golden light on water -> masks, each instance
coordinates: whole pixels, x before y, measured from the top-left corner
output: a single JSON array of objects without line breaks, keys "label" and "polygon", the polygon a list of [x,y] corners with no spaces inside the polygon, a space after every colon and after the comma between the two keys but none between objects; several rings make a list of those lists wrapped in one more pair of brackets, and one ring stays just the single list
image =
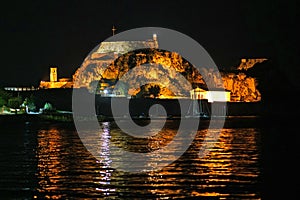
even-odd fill
[{"label": "golden light on water", "polygon": [[[49,192],[58,190],[62,189],[58,185],[63,177],[59,175],[62,171],[66,169],[66,166],[60,161],[59,157],[61,146],[60,140],[62,140],[61,135],[57,129],[53,128],[47,131],[41,131],[38,140],[38,162],[39,176],[44,178],[39,181],[39,192]],[[45,198],[48,199],[59,199],[63,196],[59,195],[46,195]]]},{"label": "golden light on water", "polygon": [[[246,185],[251,184],[261,175],[257,166],[259,154],[257,144],[258,136],[256,128],[241,128],[233,129],[223,128],[220,135],[219,139],[211,149],[209,154],[202,158],[198,156],[199,150],[203,144],[203,140],[208,130],[199,130],[191,147],[183,156],[160,171],[151,171],[136,175],[114,170],[111,166],[110,142],[119,143],[120,148],[125,148],[130,151],[134,151],[143,148],[146,150],[156,150],[163,147],[171,141],[176,134],[176,128],[167,128],[159,134],[151,137],[147,140],[135,140],[117,131],[112,124],[108,122],[104,122],[101,126],[103,131],[98,133],[97,138],[91,138],[91,142],[101,155],[101,160],[97,160],[92,157],[80,143],[77,135],[71,132],[62,132],[61,129],[53,127],[48,129],[40,130],[38,134],[38,171],[39,185],[38,190],[40,194],[45,194],[45,198],[52,199],[65,197],[62,193],[66,190],[71,190],[76,193],[89,193],[113,197],[117,194],[129,192],[135,192],[151,194],[162,199],[173,196],[182,197],[188,196],[197,197],[205,196],[210,197],[228,198],[232,195],[229,188],[238,185]],[[252,190],[246,191],[242,190],[240,196],[255,198],[257,195]],[[155,166],[155,160],[153,159],[151,165]],[[166,162],[174,158],[168,157]],[[162,162],[158,156],[157,162]],[[184,188],[189,188],[188,193]],[[138,188],[143,185],[144,189]]]}]

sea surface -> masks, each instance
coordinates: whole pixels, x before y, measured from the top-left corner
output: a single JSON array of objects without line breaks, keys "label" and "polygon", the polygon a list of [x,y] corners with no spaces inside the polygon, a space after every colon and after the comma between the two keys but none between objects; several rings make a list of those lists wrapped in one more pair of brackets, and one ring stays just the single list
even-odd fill
[{"label": "sea surface", "polygon": [[118,141],[121,147],[133,151],[142,153],[164,147],[163,142],[168,143],[176,134],[180,120],[168,120],[160,133],[162,140],[156,139],[138,139],[130,138],[119,129],[114,122],[99,122],[99,126],[104,127],[106,131],[98,134],[98,137],[91,138],[96,148],[100,147],[99,153],[105,156],[103,160],[96,159],[84,146],[73,123],[36,120],[7,120],[0,123],[1,138],[0,143],[0,199],[185,199],[189,198],[202,199],[262,199],[262,182],[263,178],[261,154],[262,144],[261,140],[262,132],[255,118],[227,119],[224,128],[220,129],[220,134],[217,140],[209,150],[208,154],[203,157],[199,156],[199,151],[208,131],[206,125],[199,126],[197,133],[188,149],[179,159],[172,161],[170,156],[170,164],[162,169],[137,173],[122,171],[111,167],[109,145],[113,141]]}]

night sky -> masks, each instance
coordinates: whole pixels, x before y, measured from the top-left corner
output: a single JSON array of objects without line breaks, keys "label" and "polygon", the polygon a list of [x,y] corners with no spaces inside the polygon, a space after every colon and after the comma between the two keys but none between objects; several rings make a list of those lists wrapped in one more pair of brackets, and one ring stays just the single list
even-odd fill
[{"label": "night sky", "polygon": [[295,172],[299,172],[299,165],[294,163],[299,157],[299,115],[297,111],[299,100],[295,97],[300,94],[299,36],[299,22],[297,18],[300,8],[298,0],[281,1],[277,0],[199,1],[144,0],[134,1],[117,0],[93,1],[28,1],[7,1],[0,6],[1,50],[1,61],[0,86],[33,86],[37,87],[40,81],[49,79],[49,66],[58,66],[58,77],[71,77],[91,50],[104,40],[112,35],[111,29],[114,24],[117,29],[116,33],[135,28],[146,27],[160,27],[172,29],[183,33],[193,38],[206,49],[218,66],[227,68],[239,64],[240,58],[251,58],[264,57],[269,59],[267,66],[261,65],[256,66],[265,68],[260,73],[263,99],[264,105],[263,109],[269,117],[264,122],[263,148],[264,166],[264,187],[269,187],[270,195],[276,197],[280,193],[285,195],[299,191],[299,188],[290,189],[299,185],[290,182],[290,177],[295,177]]},{"label": "night sky", "polygon": [[227,67],[238,65],[241,58],[265,57],[272,60],[276,74],[281,74],[288,84],[292,86],[297,86],[297,73],[299,76],[299,70],[297,54],[299,47],[295,45],[298,35],[296,19],[299,5],[296,1],[209,1],[133,1],[100,0],[96,1],[41,1],[9,1],[1,6],[1,63],[0,86],[38,86],[40,80],[48,80],[49,66],[58,66],[58,77],[70,77],[82,63],[87,54],[101,42],[113,34],[111,29],[114,24],[117,29],[116,33],[135,28],[151,26],[167,28],[182,32],[199,42],[208,52],[218,66]]}]

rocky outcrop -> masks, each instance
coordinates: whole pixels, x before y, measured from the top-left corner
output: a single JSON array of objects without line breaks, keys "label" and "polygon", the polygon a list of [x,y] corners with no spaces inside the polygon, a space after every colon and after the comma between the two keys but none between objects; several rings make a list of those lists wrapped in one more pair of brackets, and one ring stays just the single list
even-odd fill
[{"label": "rocky outcrop", "polygon": [[255,102],[256,102],[261,100],[261,95],[256,86],[258,84],[256,79],[252,77],[248,77],[245,73],[241,72],[236,74],[230,73],[226,73],[222,72],[222,78],[224,86],[225,89],[230,91],[231,93],[231,101]]},{"label": "rocky outcrop", "polygon": [[251,68],[257,63],[261,63],[267,60],[266,58],[257,58],[255,59],[241,59],[240,65],[236,68],[239,70],[247,70]]},{"label": "rocky outcrop", "polygon": [[[139,89],[137,81],[143,79],[144,79],[150,82],[159,84],[163,87],[168,88],[172,91],[180,91],[174,94],[180,96],[184,96],[188,94],[189,89],[189,85],[183,83],[182,79],[178,76],[186,77],[184,78],[191,83],[205,84],[204,83],[199,72],[179,55],[173,52],[160,51],[155,49],[134,51],[118,57],[117,58],[116,53],[111,53],[103,54],[96,53],[89,55],[83,63],[82,67],[78,69],[74,75],[74,87],[86,87],[92,91],[96,88],[91,85],[92,81],[103,80],[119,80],[123,77],[123,82],[126,82],[130,91],[137,91],[128,94],[131,95],[136,93]],[[122,76],[134,67],[134,77],[125,77]],[[146,68],[142,66],[147,64],[153,66]]]},{"label": "rocky outcrop", "polygon": [[[247,70],[252,67],[257,63],[262,62],[267,59],[242,59],[240,65],[235,68],[234,72],[229,72],[221,71],[221,79],[217,77],[217,73],[210,68],[202,68],[202,74],[187,61],[175,52],[162,51],[157,49],[157,43],[150,41],[138,41],[124,42],[107,42],[103,43],[92,53],[85,59],[81,67],[75,73],[73,77],[75,88],[86,87],[92,92],[96,92],[100,89],[104,90],[103,83],[108,80],[114,84],[107,86],[113,89],[115,83],[122,79],[123,85],[126,89],[122,88],[120,89],[127,92],[128,95],[135,95],[141,91],[138,80],[145,79],[152,84],[161,86],[160,95],[167,96],[173,94],[176,96],[188,96],[190,87],[183,81],[182,76],[186,80],[191,83],[193,87],[198,87],[207,88],[207,85],[217,88],[221,87],[231,92],[231,101],[257,102],[261,100],[261,95],[257,88],[257,80],[253,77],[247,76]],[[123,76],[134,68],[134,77]],[[148,64],[152,67],[147,68],[141,67]],[[130,51],[125,54],[122,53]],[[205,76],[205,82],[203,79]]]}]

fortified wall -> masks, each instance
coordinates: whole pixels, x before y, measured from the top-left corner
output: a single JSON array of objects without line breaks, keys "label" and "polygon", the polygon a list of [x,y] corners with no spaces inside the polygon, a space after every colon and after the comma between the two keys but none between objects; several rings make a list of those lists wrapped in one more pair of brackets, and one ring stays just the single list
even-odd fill
[{"label": "fortified wall", "polygon": [[[108,93],[114,91],[116,83],[123,77],[124,84],[118,90],[118,95],[123,96],[134,96],[141,93],[141,89],[138,85],[137,80],[146,79],[155,85],[159,85],[160,89],[158,97],[170,98],[179,97],[188,97],[190,87],[177,74],[181,75],[192,84],[193,88],[199,87],[207,90],[206,83],[216,88],[223,88],[230,92],[231,102],[259,102],[261,99],[261,94],[257,87],[259,83],[255,77],[252,77],[247,74],[248,69],[254,67],[256,63],[265,62],[266,58],[250,59],[241,59],[240,65],[234,67],[229,71],[224,70],[220,71],[221,75],[221,80],[217,78],[216,73],[211,68],[201,67],[201,73],[193,66],[176,52],[171,52],[159,50],[158,37],[154,34],[152,39],[144,41],[122,41],[102,42],[86,58],[81,66],[74,74],[71,80],[65,78],[57,79],[57,71],[50,71],[50,81],[40,81],[40,89],[59,88],[86,88],[91,92],[104,96]],[[135,77],[126,79],[122,76],[134,67],[135,69]],[[138,66],[149,64],[154,67],[148,68]],[[202,79],[205,77],[206,82]],[[172,91],[180,91],[175,93]],[[187,93],[181,92],[186,91]]]}]

